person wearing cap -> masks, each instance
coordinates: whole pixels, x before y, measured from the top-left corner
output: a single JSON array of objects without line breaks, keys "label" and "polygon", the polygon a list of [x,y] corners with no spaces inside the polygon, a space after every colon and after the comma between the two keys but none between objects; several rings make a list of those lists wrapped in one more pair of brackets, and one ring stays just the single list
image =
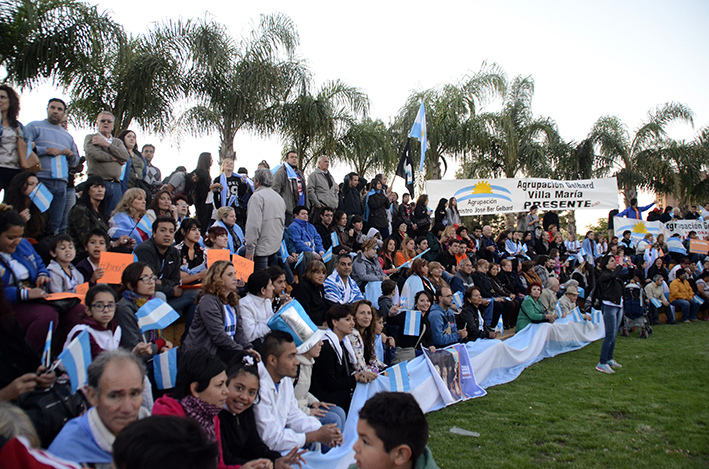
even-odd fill
[{"label": "person wearing cap", "polygon": [[[562,309],[561,317],[565,317],[569,315],[577,306],[577,302],[579,295],[578,288],[574,285],[572,285],[567,287],[564,293],[560,299],[558,303]],[[589,320],[591,319],[591,316],[587,314],[583,314],[584,319]]]}]

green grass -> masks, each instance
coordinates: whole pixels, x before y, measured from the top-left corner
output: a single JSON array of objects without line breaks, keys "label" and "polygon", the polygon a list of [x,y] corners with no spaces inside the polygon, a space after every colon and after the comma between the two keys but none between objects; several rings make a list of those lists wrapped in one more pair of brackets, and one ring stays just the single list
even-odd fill
[{"label": "green grass", "polygon": [[[637,331],[628,338],[618,337],[614,356],[624,367],[611,376],[596,371],[602,339],[580,350],[543,360],[527,369],[514,382],[489,388],[487,396],[454,405],[428,415],[431,435],[429,445],[440,468],[555,468],[566,467],[643,468],[709,468],[709,322],[657,326],[648,340],[639,340]],[[454,426],[481,433],[479,438],[455,435],[448,432]]]}]

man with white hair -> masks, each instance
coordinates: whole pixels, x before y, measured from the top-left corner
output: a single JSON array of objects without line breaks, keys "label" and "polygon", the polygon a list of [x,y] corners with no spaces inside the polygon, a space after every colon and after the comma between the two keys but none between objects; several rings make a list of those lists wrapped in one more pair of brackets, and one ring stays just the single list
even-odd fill
[{"label": "man with white hair", "polygon": [[143,385],[146,372],[144,363],[133,354],[123,349],[102,352],[88,367],[88,388],[87,397],[92,406],[87,413],[68,422],[48,448],[49,452],[63,459],[99,469],[110,469],[112,460],[113,443],[118,433],[130,423],[149,415],[148,410],[141,406],[143,399]]},{"label": "man with white hair", "polygon": [[256,271],[267,268],[268,266],[277,264],[277,257],[283,237],[285,222],[286,204],[281,196],[272,189],[274,178],[269,169],[261,168],[254,173],[254,193],[250,198],[248,204],[245,238],[246,258],[255,261],[254,270]]},{"label": "man with white hair", "polygon": [[540,301],[545,310],[544,313],[547,314],[555,314],[556,307],[558,302],[558,298],[557,294],[560,289],[559,279],[551,277],[547,279],[545,286],[542,292],[540,297]]},{"label": "man with white hair", "polygon": [[124,144],[120,139],[112,137],[115,118],[109,111],[101,111],[97,118],[98,133],[87,135],[84,144],[87,166],[87,176],[101,176],[105,181],[106,185],[105,200],[107,201],[106,212],[111,213],[118,204],[122,196],[121,187],[121,178],[124,167],[130,156]]},{"label": "man with white hair", "polygon": [[337,207],[339,202],[339,198],[338,194],[339,190],[338,186],[329,170],[330,161],[328,156],[323,155],[318,158],[318,168],[309,175],[307,181],[307,197],[312,213],[311,219],[313,224],[319,220],[320,213],[324,207]]}]

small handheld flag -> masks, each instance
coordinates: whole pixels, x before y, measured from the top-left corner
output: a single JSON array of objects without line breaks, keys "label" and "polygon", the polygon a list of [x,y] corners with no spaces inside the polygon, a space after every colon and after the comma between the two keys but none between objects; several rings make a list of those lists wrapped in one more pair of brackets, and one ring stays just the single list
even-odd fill
[{"label": "small handheld flag", "polygon": [[557,302],[555,309],[555,313],[556,313],[558,318],[564,317],[563,316],[563,311],[561,306],[559,302]]},{"label": "small handheld flag", "polygon": [[584,322],[584,319],[579,307],[576,307],[571,313],[572,317],[575,322]]},{"label": "small handheld flag", "polygon": [[295,265],[297,267],[304,259],[304,253],[302,252],[298,254],[298,259]]},{"label": "small handheld flag", "polygon": [[592,318],[591,322],[596,326],[600,324],[603,320],[602,312],[599,310],[592,310]]},{"label": "small handheld flag", "polygon": [[179,314],[167,303],[160,299],[154,298],[143,305],[136,313],[137,320],[142,333],[156,329],[160,330],[167,327],[179,318]]},{"label": "small handheld flag", "polygon": [[145,233],[150,237],[151,237],[152,233],[152,228],[153,222],[147,217],[146,213],[138,222],[136,227]]},{"label": "small handheld flag", "polygon": [[705,300],[703,299],[699,296],[695,294],[692,299],[693,302],[700,305],[704,304]]},{"label": "small handheld flag", "polygon": [[89,335],[87,328],[76,337],[58,357],[69,375],[71,383],[71,392],[74,392],[86,384],[88,378],[87,369],[92,360],[91,355]]},{"label": "small handheld flag", "polygon": [[285,240],[283,241],[282,242],[280,248],[280,253],[282,261],[286,262],[284,261],[289,257],[288,252]]},{"label": "small handheld flag", "polygon": [[120,181],[123,181],[125,178],[126,172],[128,165],[128,163],[125,163],[121,165],[121,170]]},{"label": "small handheld flag", "polygon": [[68,176],[68,166],[66,156],[62,154],[51,158],[51,172],[52,178],[57,179],[66,179]]},{"label": "small handheld flag", "polygon": [[339,237],[337,232],[332,232],[330,236],[331,236],[332,243],[332,247],[335,247],[339,245]]},{"label": "small handheld flag", "polygon": [[52,343],[53,325],[53,321],[50,321],[49,327],[42,355],[41,362],[43,366],[47,369],[49,369],[51,362],[51,349]]},{"label": "small handheld flag", "polygon": [[502,316],[500,316],[497,324],[495,328],[495,332],[500,336],[504,334],[504,325]]},{"label": "small handheld flag", "polygon": [[407,367],[407,362],[404,361],[396,365],[389,367],[387,371],[389,376],[390,388],[392,392],[410,392],[410,385]]},{"label": "small handheld flag", "polygon": [[325,263],[330,262],[328,261],[332,260],[332,246],[323,254],[322,258],[322,262]]},{"label": "small handheld flag", "polygon": [[414,311],[410,310],[403,313],[406,314],[403,335],[413,336],[417,336],[420,334],[421,326],[421,321],[422,315],[421,311]]},{"label": "small handheld flag", "polygon": [[43,183],[39,182],[35,189],[30,193],[29,197],[35,205],[42,213],[46,212],[49,208],[53,199],[53,195],[51,193]]},{"label": "small handheld flag", "polygon": [[156,385],[158,389],[162,390],[174,388],[177,375],[177,348],[173,348],[165,352],[156,355],[153,360],[154,374]]},{"label": "small handheld flag", "polygon": [[456,305],[459,309],[463,307],[463,302],[464,304],[463,297],[463,293],[461,292],[457,292],[453,295],[453,299]]},{"label": "small handheld flag", "polygon": [[656,298],[653,298],[650,300],[653,305],[658,308],[662,306],[662,304],[660,300]]}]

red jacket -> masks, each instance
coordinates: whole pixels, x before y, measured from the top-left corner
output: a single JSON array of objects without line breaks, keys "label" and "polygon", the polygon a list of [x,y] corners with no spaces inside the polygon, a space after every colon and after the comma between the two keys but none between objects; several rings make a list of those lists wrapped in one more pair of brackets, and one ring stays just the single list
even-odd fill
[{"label": "red jacket", "polygon": [[[186,417],[186,413],[180,403],[169,395],[165,395],[154,402],[152,413],[154,415],[168,415],[173,416]],[[219,455],[220,459],[217,468],[220,469],[237,469],[241,467],[241,465],[227,465],[224,463],[221,438],[220,423],[217,415],[214,418],[216,438],[219,446]]]}]

